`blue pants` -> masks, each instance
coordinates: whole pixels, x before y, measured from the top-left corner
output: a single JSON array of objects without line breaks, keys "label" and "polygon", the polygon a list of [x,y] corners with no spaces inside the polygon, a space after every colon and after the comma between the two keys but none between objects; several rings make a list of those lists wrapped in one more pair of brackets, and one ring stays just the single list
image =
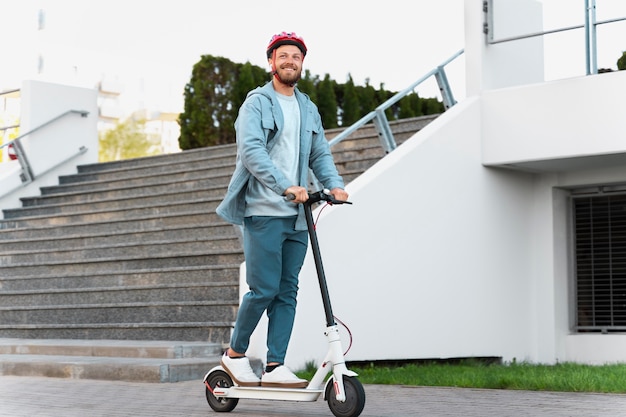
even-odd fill
[{"label": "blue pants", "polygon": [[246,278],[249,290],[242,299],[231,340],[230,347],[236,352],[245,353],[249,345],[249,339],[265,310],[268,316],[267,355],[267,363],[274,362],[283,364],[292,330],[295,316],[298,286],[298,276],[306,254],[308,242],[308,231],[294,231],[296,217],[276,217],[252,216],[244,219],[244,251],[246,266]]}]

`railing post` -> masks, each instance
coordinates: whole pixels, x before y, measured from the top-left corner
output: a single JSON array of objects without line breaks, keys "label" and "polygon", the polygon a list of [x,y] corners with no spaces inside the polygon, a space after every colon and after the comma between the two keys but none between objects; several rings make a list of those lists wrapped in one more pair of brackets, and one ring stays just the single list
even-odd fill
[{"label": "railing post", "polygon": [[439,87],[441,93],[444,106],[445,110],[451,109],[450,108],[457,103],[454,98],[443,66],[438,66],[438,71],[434,74]]},{"label": "railing post", "polygon": [[22,146],[21,142],[21,138],[16,138],[13,142],[13,146],[15,150],[17,158],[22,168],[22,172],[20,175],[21,180],[24,185],[28,184],[32,182],[34,177],[31,166],[27,158],[27,156]]},{"label": "railing post", "polygon": [[586,55],[586,71],[587,75],[596,74],[597,72],[597,49],[596,26],[596,7],[595,0],[585,0],[585,33]]},{"label": "railing post", "polygon": [[486,41],[489,45],[494,39],[493,32],[493,15],[492,11],[493,9],[492,4],[492,0],[483,0],[483,9],[484,17],[483,28],[483,32],[486,37]]},{"label": "railing post", "polygon": [[376,115],[373,121],[379,136],[382,146],[386,153],[389,153],[395,149],[396,149],[397,145],[394,138],[388,121],[384,109],[377,108],[376,111]]}]

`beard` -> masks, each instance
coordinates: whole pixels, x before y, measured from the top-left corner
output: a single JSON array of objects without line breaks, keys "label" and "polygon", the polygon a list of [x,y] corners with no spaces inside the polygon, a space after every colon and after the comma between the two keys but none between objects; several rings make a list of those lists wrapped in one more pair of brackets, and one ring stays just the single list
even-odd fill
[{"label": "beard", "polygon": [[286,71],[285,68],[281,68],[276,71],[279,80],[285,84],[292,86],[296,84],[300,80],[301,76],[301,69],[295,68],[295,71]]}]

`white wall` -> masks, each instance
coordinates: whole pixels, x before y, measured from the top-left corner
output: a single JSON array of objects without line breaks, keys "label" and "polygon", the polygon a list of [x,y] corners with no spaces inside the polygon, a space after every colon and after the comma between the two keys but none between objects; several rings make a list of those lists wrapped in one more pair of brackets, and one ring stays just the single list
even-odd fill
[{"label": "white wall", "polygon": [[626,94],[626,71],[616,72],[497,90],[487,91],[482,94],[484,110],[483,140],[484,154],[483,162],[487,165],[519,164],[524,162],[574,157],[626,153],[626,144],[623,133],[626,129],[626,104],[623,99]]},{"label": "white wall", "polygon": [[[36,178],[34,182],[22,187],[18,172],[3,171],[1,180],[5,186],[0,194],[0,206],[7,209],[21,207],[20,197],[40,195],[39,187],[57,185],[59,176],[76,173],[76,165],[94,163],[98,161],[98,147],[97,124],[98,115],[97,90],[49,83],[40,81],[29,80],[23,82],[21,90],[21,118],[20,135],[25,134],[69,110],[83,110],[89,113],[85,118],[75,114],[68,115],[25,137],[22,143]],[[78,153],[82,146],[86,150],[83,154]],[[61,165],[57,165],[68,158],[72,158]],[[9,188],[14,192],[4,195]]]},{"label": "white wall", "polygon": [[[465,43],[467,96],[477,95],[486,90],[539,82],[544,81],[543,37],[536,37],[510,42],[487,45],[487,37],[483,32],[483,24],[488,20],[483,10],[483,0],[465,0]],[[540,3],[534,0],[491,0],[493,11],[493,23],[490,30],[496,40],[514,36],[540,32],[542,28],[542,8]]]}]

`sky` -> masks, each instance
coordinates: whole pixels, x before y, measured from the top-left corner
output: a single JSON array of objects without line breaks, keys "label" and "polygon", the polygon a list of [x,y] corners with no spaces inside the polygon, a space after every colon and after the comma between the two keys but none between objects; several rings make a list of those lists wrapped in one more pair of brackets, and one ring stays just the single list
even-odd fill
[{"label": "sky", "polygon": [[[224,57],[239,63],[248,62],[267,69],[264,51],[271,36],[280,31],[294,31],[305,38],[309,51],[303,66],[316,76],[328,74],[337,82],[345,82],[350,74],[357,85],[364,85],[367,80],[377,88],[382,82],[387,90],[400,91],[464,47],[464,0],[387,0],[380,2],[356,0],[318,0],[314,2],[299,2],[244,0],[0,0],[0,45],[3,61],[0,67],[0,90],[19,88],[22,79],[39,77],[79,85],[92,86],[103,77],[118,84],[123,92],[119,99],[124,108],[152,108],[164,111],[182,112],[184,86],[190,79],[192,67],[205,54]],[[546,79],[585,74],[583,30],[545,37]],[[544,10],[544,30],[584,23],[584,0],[541,0]],[[626,48],[626,21],[598,29],[599,49],[598,66],[616,68],[615,62]],[[598,20],[626,16],[626,0],[597,0]],[[461,60],[449,67],[448,77],[452,86],[463,85],[463,64]],[[438,94],[434,79],[419,95],[432,96]],[[45,26],[38,31],[38,10],[45,11]],[[37,56],[44,56],[43,75],[37,75]]]}]

